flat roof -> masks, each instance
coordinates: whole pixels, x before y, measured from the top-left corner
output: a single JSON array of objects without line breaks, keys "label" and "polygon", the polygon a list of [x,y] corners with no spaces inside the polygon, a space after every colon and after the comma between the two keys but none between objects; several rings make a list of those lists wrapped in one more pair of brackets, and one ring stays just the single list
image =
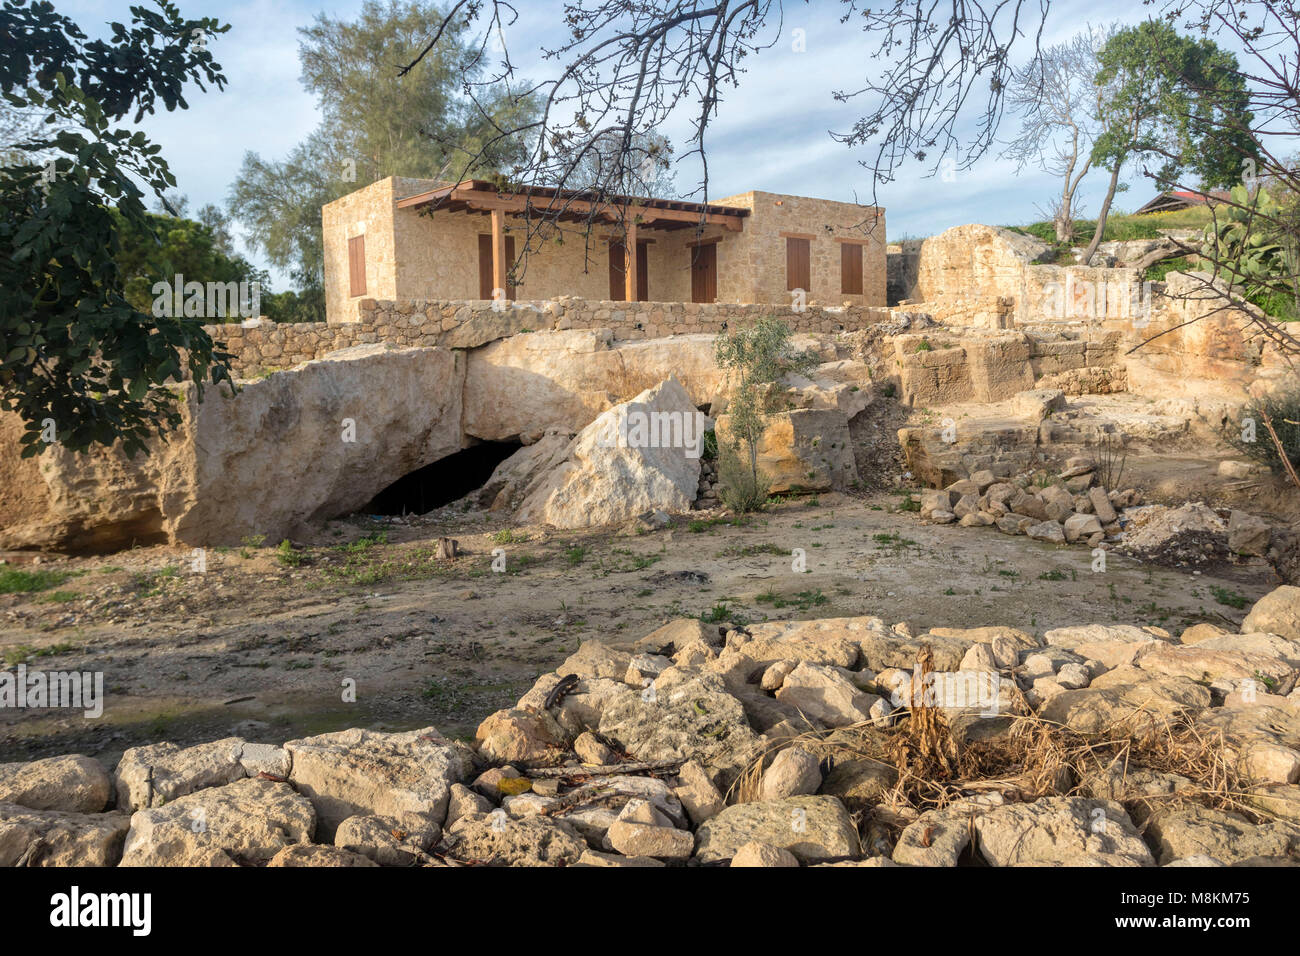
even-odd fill
[{"label": "flat roof", "polygon": [[747,208],[693,202],[621,195],[605,195],[589,190],[564,190],[551,187],[531,187],[518,191],[505,191],[491,181],[469,180],[458,183],[442,184],[432,189],[397,200],[398,208],[436,208],[449,211],[463,210],[481,212],[500,207],[508,212],[522,213],[531,209],[556,214],[556,218],[582,220],[593,216],[619,219],[623,210],[645,211],[660,222],[662,228],[687,228],[695,221],[731,224],[731,228],[738,228],[741,220],[751,214]]}]

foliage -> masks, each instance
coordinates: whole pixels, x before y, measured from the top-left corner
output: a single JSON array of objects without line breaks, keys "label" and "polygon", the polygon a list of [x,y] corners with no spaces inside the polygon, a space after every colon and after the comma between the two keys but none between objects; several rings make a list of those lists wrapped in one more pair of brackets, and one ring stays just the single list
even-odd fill
[{"label": "foliage", "polygon": [[115,212],[121,244],[115,260],[124,280],[124,295],[128,302],[140,312],[149,313],[156,298],[152,290],[155,282],[164,281],[171,285],[176,274],[188,277],[202,277],[204,281],[267,284],[267,275],[239,255],[222,249],[230,247],[214,231],[213,227],[190,219],[148,212],[143,222],[130,221]]},{"label": "foliage", "polygon": [[1207,38],[1196,39],[1181,35],[1165,21],[1150,20],[1118,31],[1109,38],[1098,55],[1100,66],[1095,82],[1100,90],[1101,127],[1090,155],[1093,164],[1111,170],[1110,183],[1084,263],[1089,264],[1102,237],[1110,206],[1119,188],[1120,170],[1131,161],[1160,164],[1153,177],[1160,188],[1170,188],[1184,169],[1196,174],[1205,189],[1238,181],[1244,159],[1258,157],[1260,151],[1249,133],[1251,121],[1250,99],[1234,56]]},{"label": "foliage", "polygon": [[[777,318],[765,315],[748,328],[727,329],[716,338],[715,361],[728,375],[730,387],[727,408],[729,423],[727,437],[718,441],[720,498],[738,511],[754,510],[765,502],[770,481],[759,473],[758,452],[777,384],[786,373],[805,371],[817,363],[816,355],[791,351],[791,326]],[[741,461],[743,455],[747,461],[747,468]]]},{"label": "foliage", "polygon": [[758,468],[755,461],[743,459],[731,442],[722,442],[719,447],[717,465],[720,499],[727,508],[738,513],[745,513],[761,509],[769,498],[771,484],[770,478]]},{"label": "foliage", "polygon": [[144,450],[150,437],[181,422],[174,395],[163,386],[189,371],[196,383],[229,381],[228,356],[218,352],[196,318],[152,318],[130,303],[119,262],[124,227],[147,232],[151,227],[138,181],[158,196],[176,180],[144,133],[113,126],[130,112],[136,124],[161,102],[169,111],[186,107],[185,84],[224,86],[225,78],[206,44],[212,35],[228,30],[215,19],[186,20],[172,3],[160,2],[158,10],[133,6],[131,24],[114,24],[110,40],[90,42],[77,24],[46,3],[4,0],[0,15],[4,54],[0,59],[0,91],[14,110],[42,112],[49,120],[39,135],[15,146],[26,156],[0,167],[0,408],[18,412],[25,424],[23,456],[39,454],[49,427],[63,446],[76,452],[120,439],[128,455]]},{"label": "foliage", "polygon": [[1270,421],[1292,466],[1300,466],[1300,387],[1294,387],[1268,396],[1251,398],[1242,409],[1239,424],[1228,422],[1223,432],[1224,440],[1242,454],[1266,465],[1271,469],[1283,471],[1283,463],[1264,423]]},{"label": "foliage", "polygon": [[1239,287],[1246,298],[1258,302],[1260,297],[1281,294],[1279,304],[1286,304],[1286,295],[1290,294],[1293,308],[1300,295],[1297,285],[1298,266],[1295,234],[1286,228],[1282,205],[1267,189],[1258,189],[1252,193],[1240,185],[1231,189],[1231,201],[1216,209],[1214,218],[1205,230],[1202,252],[1208,269],[1217,267],[1233,285]]}]

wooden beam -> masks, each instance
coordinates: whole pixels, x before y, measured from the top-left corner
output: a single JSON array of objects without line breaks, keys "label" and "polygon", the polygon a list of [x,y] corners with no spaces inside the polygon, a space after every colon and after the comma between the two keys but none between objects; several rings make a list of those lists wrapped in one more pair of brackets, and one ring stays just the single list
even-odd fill
[{"label": "wooden beam", "polygon": [[503,291],[503,297],[506,293],[506,277],[508,266],[506,262],[506,252],[504,228],[504,210],[493,209],[491,213],[492,239],[493,294],[495,299],[495,290],[499,289]]},{"label": "wooden beam", "polygon": [[783,238],[789,238],[800,239],[815,240],[819,237],[814,234],[797,232],[781,231],[778,235]]},{"label": "wooden beam", "polygon": [[626,238],[624,243],[625,259],[625,301],[635,302],[637,298],[637,225],[635,219],[628,219],[626,223]]},{"label": "wooden beam", "polygon": [[626,217],[628,221],[639,219],[644,222],[662,220],[719,225],[728,230],[738,232],[743,230],[743,217],[713,213],[702,214],[686,210],[675,210],[641,206],[630,206],[625,209],[596,204],[583,200],[565,200],[548,204],[541,204],[521,196],[504,197],[492,195],[476,190],[458,188],[450,193],[450,198],[459,202],[464,202],[471,208],[500,211],[520,215],[530,211],[542,214],[559,210],[572,214],[585,214],[612,221],[618,221]]}]

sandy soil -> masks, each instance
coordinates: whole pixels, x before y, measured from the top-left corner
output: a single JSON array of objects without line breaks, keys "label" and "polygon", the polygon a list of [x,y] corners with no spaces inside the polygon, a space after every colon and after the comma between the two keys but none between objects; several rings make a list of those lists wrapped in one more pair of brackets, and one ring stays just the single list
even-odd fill
[{"label": "sandy soil", "polygon": [[[870,614],[920,627],[1008,624],[1035,631],[1082,622],[1150,623],[1175,631],[1203,619],[1235,626],[1251,603],[1276,583],[1260,563],[1200,575],[1141,565],[1112,554],[1103,573],[1094,573],[1086,547],[1056,547],[984,529],[926,525],[899,508],[903,492],[878,490],[859,498],[834,494],[784,503],[738,524],[703,514],[679,517],[672,528],[646,533],[553,533],[509,528],[504,519],[477,513],[439,513],[405,522],[357,517],[328,524],[315,539],[286,552],[266,545],[206,552],[206,571],[194,572],[191,551],[152,546],[105,557],[65,559],[23,568],[57,575],[42,592],[0,594],[0,650],[7,668],[103,671],[107,698],[103,718],[89,721],[78,712],[0,710],[0,762],[75,751],[113,762],[125,747],[166,739],[185,744],[234,733],[269,742],[354,726],[400,729],[433,724],[445,733],[469,736],[485,714],[514,702],[541,672],[555,667],[587,637],[627,644],[675,616],[701,616],[719,622]],[[464,553],[453,561],[438,561],[433,547],[441,534],[457,537]],[[506,572],[492,571],[493,549],[503,549]],[[793,571],[791,552],[806,553],[806,572]],[[356,681],[356,703],[344,703],[342,685]]]}]

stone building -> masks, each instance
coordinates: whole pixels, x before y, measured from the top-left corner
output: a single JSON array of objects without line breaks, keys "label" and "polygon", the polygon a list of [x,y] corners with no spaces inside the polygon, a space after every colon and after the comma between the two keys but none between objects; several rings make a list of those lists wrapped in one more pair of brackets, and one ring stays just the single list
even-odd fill
[{"label": "stone building", "polygon": [[390,176],[322,207],[328,321],[332,324],[357,321],[359,304],[366,299],[452,301],[500,298],[538,301],[568,296],[594,300],[670,302],[793,304],[793,290],[803,289],[809,306],[884,306],[886,298],[885,210],[851,203],[754,191],[704,204],[672,200],[628,198],[625,204],[593,203],[585,194],[535,189],[525,193],[501,193],[493,183],[475,180],[455,184]]}]

